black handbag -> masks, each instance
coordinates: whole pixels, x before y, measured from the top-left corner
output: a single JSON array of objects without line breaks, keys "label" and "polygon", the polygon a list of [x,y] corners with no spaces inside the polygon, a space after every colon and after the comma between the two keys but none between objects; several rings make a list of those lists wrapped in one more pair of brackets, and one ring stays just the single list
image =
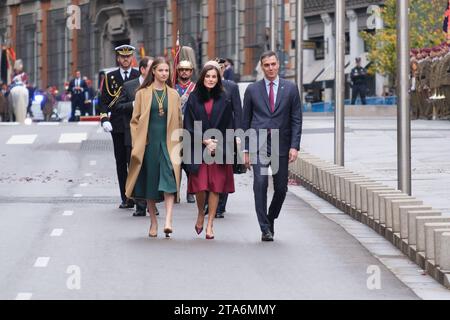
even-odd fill
[{"label": "black handbag", "polygon": [[238,146],[235,139],[234,144],[234,154],[233,173],[236,174],[245,174],[247,171],[245,164],[242,164],[243,162],[239,152],[238,151]]}]

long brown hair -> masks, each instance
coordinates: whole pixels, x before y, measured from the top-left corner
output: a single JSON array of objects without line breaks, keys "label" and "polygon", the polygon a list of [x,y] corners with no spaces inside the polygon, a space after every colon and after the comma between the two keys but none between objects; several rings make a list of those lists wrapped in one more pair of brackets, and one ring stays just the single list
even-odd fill
[{"label": "long brown hair", "polygon": [[139,88],[138,91],[142,89],[144,89],[148,87],[152,84],[154,83],[155,79],[153,72],[159,65],[163,64],[167,64],[169,67],[169,76],[167,81],[166,82],[167,86],[171,87],[172,88],[173,87],[171,77],[171,70],[169,61],[166,58],[162,57],[157,57],[153,62],[147,75],[142,84]]},{"label": "long brown hair", "polygon": [[[197,83],[194,91],[198,96],[200,98],[201,102],[205,102],[211,99],[217,100],[224,90],[221,76],[219,70],[215,66],[211,65],[206,65],[202,70],[200,77]],[[212,70],[215,70],[217,73],[218,81],[215,87],[210,90],[210,91],[205,87],[204,83],[207,73]]]}]

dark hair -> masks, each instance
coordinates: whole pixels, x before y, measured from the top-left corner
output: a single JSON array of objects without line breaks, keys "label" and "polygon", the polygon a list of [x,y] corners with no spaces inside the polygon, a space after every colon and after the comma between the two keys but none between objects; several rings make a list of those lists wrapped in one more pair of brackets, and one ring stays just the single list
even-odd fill
[{"label": "dark hair", "polygon": [[170,64],[166,58],[162,57],[157,57],[153,62],[151,66],[150,71],[147,75],[142,84],[139,88],[138,91],[145,88],[149,87],[155,80],[155,78],[152,71],[153,71],[161,64],[167,64],[169,67],[169,76],[166,82],[167,86],[172,87],[171,71]]},{"label": "dark hair", "polygon": [[[200,98],[201,102],[206,102],[211,99],[217,100],[224,90],[223,91],[223,86],[220,72],[215,66],[211,65],[206,65],[202,70],[194,92]],[[205,86],[204,83],[207,73],[212,70],[215,70],[217,73],[218,81],[215,87],[209,91]]]},{"label": "dark hair", "polygon": [[229,58],[224,59],[227,61],[228,61],[229,64],[233,66],[234,66],[234,61],[231,59]]},{"label": "dark hair", "polygon": [[154,60],[152,57],[146,56],[142,58],[139,63],[139,72],[141,72],[141,68],[147,68],[149,61]]},{"label": "dark hair", "polygon": [[261,55],[260,60],[261,64],[262,64],[264,59],[275,56],[278,61],[279,61],[279,59],[277,53],[273,51],[267,51],[265,52]]}]

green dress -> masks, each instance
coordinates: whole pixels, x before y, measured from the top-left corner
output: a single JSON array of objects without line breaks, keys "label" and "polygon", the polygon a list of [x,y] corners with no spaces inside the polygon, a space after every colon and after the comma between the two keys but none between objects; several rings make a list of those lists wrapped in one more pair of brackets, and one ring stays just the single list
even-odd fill
[{"label": "green dress", "polygon": [[[168,99],[166,98],[163,105],[164,113],[163,117],[159,115],[158,103],[155,95],[153,95],[150,117],[148,128],[148,139],[149,143],[146,147],[142,166],[134,190],[134,198],[158,201],[163,201],[165,193],[173,194],[177,193],[176,181],[172,164],[171,163],[167,147],[166,139],[167,135],[167,121]],[[158,96],[161,97],[163,91],[157,91]]]}]

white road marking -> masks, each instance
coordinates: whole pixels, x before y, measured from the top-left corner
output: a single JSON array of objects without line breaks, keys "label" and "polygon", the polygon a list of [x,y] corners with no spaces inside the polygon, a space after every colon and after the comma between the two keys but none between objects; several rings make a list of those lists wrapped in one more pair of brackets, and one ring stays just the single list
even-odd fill
[{"label": "white road marking", "polygon": [[99,122],[92,122],[94,121],[89,122],[85,121],[87,122],[82,121],[84,122],[78,122],[78,126],[98,126],[99,124]]},{"label": "white road marking", "polygon": [[85,177],[91,177],[94,175],[91,173],[87,173],[86,172]]},{"label": "white road marking", "polygon": [[37,257],[36,263],[35,261],[34,267],[43,268],[47,267],[48,263],[49,263],[50,257],[39,257],[38,259]]},{"label": "white road marking", "polygon": [[88,185],[88,183],[83,183],[78,186],[82,187],[87,187]]},{"label": "white road marking", "polygon": [[84,196],[81,194],[74,194],[73,197],[76,198],[80,198]]},{"label": "white road marking", "polygon": [[8,145],[20,145],[33,144],[35,141],[37,137],[37,135],[13,135],[7,142]]},{"label": "white road marking", "polygon": [[62,134],[61,133],[60,138],[58,143],[63,144],[76,143],[80,143],[83,141],[87,140],[87,133],[69,133],[67,134]]},{"label": "white road marking", "polygon": [[51,234],[50,236],[53,237],[60,237],[63,233],[64,229],[54,229]]},{"label": "white road marking", "polygon": [[40,126],[58,126],[61,124],[58,122],[38,122],[37,125]]},{"label": "white road marking", "polygon": [[0,125],[3,126],[16,126],[20,124],[17,122],[0,122]]},{"label": "white road marking", "polygon": [[97,165],[97,161],[93,160],[91,161],[90,162],[90,166],[96,166]]},{"label": "white road marking", "polygon": [[74,213],[74,211],[64,211],[62,215],[65,216],[72,216]]},{"label": "white road marking", "polygon": [[31,300],[33,294],[31,293],[18,293],[15,299],[16,300]]}]

